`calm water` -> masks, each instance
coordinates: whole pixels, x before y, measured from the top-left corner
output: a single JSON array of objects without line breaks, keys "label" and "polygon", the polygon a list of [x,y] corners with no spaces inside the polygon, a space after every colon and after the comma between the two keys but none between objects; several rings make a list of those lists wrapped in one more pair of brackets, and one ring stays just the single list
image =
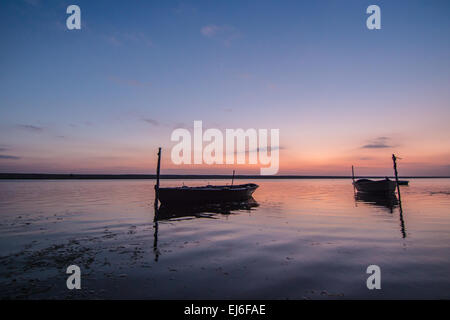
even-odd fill
[{"label": "calm water", "polygon": [[[402,187],[402,216],[395,199],[355,198],[350,180],[257,180],[260,187],[253,195],[259,206],[248,210],[232,210],[230,214],[203,213],[200,218],[186,216],[154,223],[153,181],[134,180],[72,181],[0,181],[0,298],[181,298],[198,299],[220,298],[291,299],[400,298],[450,298],[450,179],[412,179],[408,187]],[[72,264],[80,265],[82,272],[82,291],[69,291],[66,287],[66,267]],[[368,290],[366,268],[373,263],[381,268],[381,290]],[[162,185],[199,185],[218,181],[162,181]]]}]

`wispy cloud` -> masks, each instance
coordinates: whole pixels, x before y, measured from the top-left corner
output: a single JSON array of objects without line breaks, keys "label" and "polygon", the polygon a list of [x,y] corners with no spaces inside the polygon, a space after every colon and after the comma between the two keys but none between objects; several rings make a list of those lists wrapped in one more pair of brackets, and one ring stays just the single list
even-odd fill
[{"label": "wispy cloud", "polygon": [[245,151],[234,151],[234,154],[243,153],[250,153],[269,152],[277,150],[285,150],[286,148],[287,147],[281,146],[270,146],[270,145],[264,148],[260,148],[258,147],[254,149],[249,149],[249,148],[248,144],[245,149]]},{"label": "wispy cloud", "polygon": [[218,32],[219,28],[218,26],[214,25],[208,25],[201,28],[201,32],[204,36],[211,37],[215,35]]},{"label": "wispy cloud", "polygon": [[160,122],[156,120],[148,118],[143,118],[142,120],[151,125],[155,126],[159,126],[160,124]]},{"label": "wispy cloud", "polygon": [[45,129],[43,128],[38,126],[26,124],[19,124],[16,126],[20,129],[31,132],[39,133],[43,131]]},{"label": "wispy cloud", "polygon": [[0,155],[0,159],[16,160],[19,160],[20,158],[21,157],[9,155]]},{"label": "wispy cloud", "polygon": [[392,146],[388,144],[388,140],[390,140],[390,138],[382,136],[383,137],[378,137],[372,140],[367,144],[363,145],[361,148],[366,149],[375,149],[388,148],[392,148]]},{"label": "wispy cloud", "polygon": [[212,24],[204,26],[200,29],[201,34],[207,38],[216,39],[220,41],[227,46],[231,45],[232,41],[240,37],[241,37],[241,33],[234,27],[226,25],[221,26]]}]

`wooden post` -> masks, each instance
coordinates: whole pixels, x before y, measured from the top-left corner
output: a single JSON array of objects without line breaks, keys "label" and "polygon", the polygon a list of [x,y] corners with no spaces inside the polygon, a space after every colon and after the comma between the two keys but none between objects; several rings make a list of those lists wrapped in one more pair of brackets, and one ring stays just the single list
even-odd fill
[{"label": "wooden post", "polygon": [[393,164],[395,176],[397,187],[398,198],[399,204],[400,218],[402,237],[405,238],[406,238],[406,234],[405,225],[403,217],[403,213],[401,197],[399,184],[398,179],[397,163],[396,162],[397,158],[394,153],[393,155],[392,153]]},{"label": "wooden post", "polygon": [[159,183],[160,175],[160,170],[161,152],[161,146],[158,151],[158,157],[156,174],[156,178],[155,193],[155,207],[156,209],[158,205],[159,195],[159,191],[160,181]]},{"label": "wooden post", "polygon": [[232,186],[233,186],[235,174],[235,170],[233,170],[232,182]]},{"label": "wooden post", "polygon": [[157,169],[156,173],[157,177],[156,184],[157,189],[159,189],[159,185],[160,185],[159,181],[160,177],[160,169],[161,153],[161,148],[159,148],[158,153]]},{"label": "wooden post", "polygon": [[[355,182],[354,171],[354,167],[352,164],[352,182],[354,189],[354,195],[356,198],[356,189]],[[355,202],[355,207],[356,205],[356,200]]]},{"label": "wooden post", "polygon": [[399,201],[401,201],[400,189],[399,184],[398,177],[397,164],[396,162],[397,158],[394,153],[393,155],[392,153],[393,165],[395,176],[397,186],[398,198],[399,196]]}]

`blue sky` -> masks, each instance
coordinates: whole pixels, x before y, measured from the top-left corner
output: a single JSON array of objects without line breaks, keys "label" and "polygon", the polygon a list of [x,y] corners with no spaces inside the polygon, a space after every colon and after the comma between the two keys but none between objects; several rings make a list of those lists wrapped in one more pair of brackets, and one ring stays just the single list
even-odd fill
[{"label": "blue sky", "polygon": [[[281,173],[318,174],[346,174],[350,165],[355,162],[365,174],[385,174],[390,166],[390,153],[395,152],[404,155],[404,168],[410,174],[450,174],[449,103],[450,3],[446,1],[72,1],[49,1],[28,0],[0,2],[0,25],[2,44],[0,61],[0,172],[73,172],[144,173],[153,170],[155,148],[161,145],[166,151],[171,148],[170,133],[176,127],[192,127],[194,120],[203,120],[205,126],[219,128],[280,128],[282,151]],[[81,7],[82,30],[66,30],[66,7],[75,3]],[[381,7],[382,30],[367,30],[365,9],[373,3]],[[168,164],[165,172],[221,172],[219,168],[177,168]],[[386,138],[380,148],[363,148],[381,137]]]}]

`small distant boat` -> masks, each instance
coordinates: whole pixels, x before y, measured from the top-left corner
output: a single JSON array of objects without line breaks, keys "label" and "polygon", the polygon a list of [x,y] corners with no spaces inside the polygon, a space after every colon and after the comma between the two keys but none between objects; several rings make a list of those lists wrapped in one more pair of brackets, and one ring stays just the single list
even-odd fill
[{"label": "small distant boat", "polygon": [[405,180],[399,180],[398,183],[400,185],[408,185],[409,183],[409,181]]},{"label": "small distant boat", "polygon": [[236,185],[227,185],[217,186],[211,185],[195,187],[189,187],[185,186],[181,187],[171,187],[159,188],[159,199],[162,204],[172,206],[188,204],[217,203],[231,202],[244,201],[250,199],[255,190],[259,187],[257,184],[251,183],[246,184]]},{"label": "small distant boat", "polygon": [[381,193],[391,193],[395,192],[396,184],[396,182],[387,178],[383,180],[360,179],[353,182],[354,187],[355,186],[356,190],[360,192]]}]

